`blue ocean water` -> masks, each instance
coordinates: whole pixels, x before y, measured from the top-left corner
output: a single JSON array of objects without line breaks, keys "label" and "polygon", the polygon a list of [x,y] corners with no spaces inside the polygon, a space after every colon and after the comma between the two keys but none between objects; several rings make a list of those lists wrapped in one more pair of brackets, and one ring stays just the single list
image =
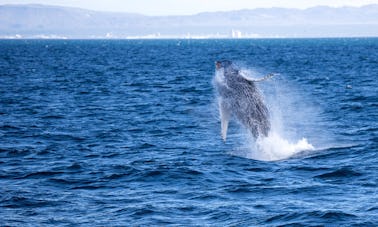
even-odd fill
[{"label": "blue ocean water", "polygon": [[[378,222],[378,155],[378,38],[341,39],[272,39],[236,40],[1,40],[0,46],[0,226],[7,226],[94,226],[155,226],[159,225],[200,226],[376,226]],[[213,86],[214,62],[220,59],[229,59],[257,78],[273,72],[279,75],[258,84],[269,108],[279,139],[270,141],[274,153],[283,154],[280,159],[262,155],[245,129],[235,121],[231,121],[227,142],[221,140],[216,94]],[[303,138],[315,148],[286,155],[285,147],[294,145]]]}]

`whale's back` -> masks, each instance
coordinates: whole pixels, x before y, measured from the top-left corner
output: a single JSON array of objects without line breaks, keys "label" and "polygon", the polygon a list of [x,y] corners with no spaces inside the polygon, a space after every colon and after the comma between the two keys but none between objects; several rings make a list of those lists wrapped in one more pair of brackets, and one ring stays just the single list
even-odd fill
[{"label": "whale's back", "polygon": [[254,83],[247,81],[239,82],[232,85],[233,89],[233,93],[230,97],[231,108],[232,108],[234,114],[241,123],[249,128],[254,136],[257,137],[260,135],[268,136],[268,133],[270,129],[269,113],[267,108],[262,98],[261,94]]},{"label": "whale's back", "polygon": [[262,135],[267,137],[270,129],[269,112],[265,104],[259,91],[254,82],[246,80],[245,78],[240,75],[240,71],[232,64],[229,64],[223,68],[224,72],[224,85],[220,85],[218,89],[219,94],[221,95],[225,106],[240,122],[242,124],[250,130],[254,137]]}]

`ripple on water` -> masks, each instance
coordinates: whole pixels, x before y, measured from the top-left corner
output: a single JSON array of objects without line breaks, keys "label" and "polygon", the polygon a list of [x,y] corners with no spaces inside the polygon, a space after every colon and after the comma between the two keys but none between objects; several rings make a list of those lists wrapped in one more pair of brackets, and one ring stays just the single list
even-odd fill
[{"label": "ripple on water", "polygon": [[[0,40],[0,225],[9,226],[87,225],[104,226],[157,226],[161,225],[198,226],[375,226],[377,217],[376,193],[377,181],[377,106],[376,83],[378,51],[378,38],[360,39],[291,39],[217,40]],[[243,154],[235,156],[233,151],[255,152],[242,128],[235,121],[230,122],[229,137],[225,143],[221,140],[216,98],[213,90],[214,62],[223,59],[231,59],[260,77],[274,71],[281,75],[257,85],[262,91],[274,118],[280,138],[273,148],[273,153],[279,161],[257,161],[255,156]],[[304,138],[316,149],[282,156],[281,151]]]}]

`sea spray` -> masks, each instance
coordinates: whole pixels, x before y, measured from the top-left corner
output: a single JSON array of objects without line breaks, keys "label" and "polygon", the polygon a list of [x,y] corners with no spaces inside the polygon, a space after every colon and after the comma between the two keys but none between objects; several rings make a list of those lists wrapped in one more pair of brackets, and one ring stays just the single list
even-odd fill
[{"label": "sea spray", "polygon": [[[274,161],[286,159],[304,151],[312,151],[316,149],[308,140],[305,135],[297,131],[303,131],[298,128],[300,126],[303,130],[305,125],[311,120],[312,116],[306,114],[311,107],[307,105],[305,105],[299,97],[293,97],[289,91],[293,92],[294,89],[284,82],[282,76],[278,76],[271,80],[271,83],[260,83],[261,87],[270,112],[271,131],[267,137],[260,137],[254,140],[250,136],[246,141],[246,145],[249,151],[245,153],[245,157],[258,160],[267,161]],[[247,70],[245,71],[251,75],[255,75],[257,73],[253,70]],[[292,103],[302,103],[301,107]]]},{"label": "sea spray", "polygon": [[[243,148],[238,148],[232,152],[232,154],[252,159],[267,161],[275,161],[289,158],[303,151],[311,151],[315,149],[313,145],[304,137],[301,139],[292,139],[299,136],[294,132],[298,130],[298,121],[304,118],[298,111],[305,111],[305,108],[296,108],[292,105],[287,105],[295,101],[301,101],[299,100],[292,100],[288,92],[284,92],[285,88],[282,88],[283,85],[279,86],[274,81],[270,83],[258,83],[259,87],[265,88],[262,93],[265,93],[264,98],[267,103],[270,114],[271,130],[267,136],[260,136],[256,139],[246,132],[243,137]],[[251,69],[242,69],[241,72],[251,78],[258,78],[256,71]],[[292,116],[299,116],[297,118]]]},{"label": "sea spray", "polygon": [[253,159],[267,161],[274,161],[279,160],[286,159],[302,151],[315,150],[314,146],[308,142],[306,138],[302,138],[296,142],[292,142],[284,138],[276,133],[272,133],[267,137],[263,137],[259,138],[255,141],[251,142],[250,147],[250,152],[246,153],[246,157]]}]

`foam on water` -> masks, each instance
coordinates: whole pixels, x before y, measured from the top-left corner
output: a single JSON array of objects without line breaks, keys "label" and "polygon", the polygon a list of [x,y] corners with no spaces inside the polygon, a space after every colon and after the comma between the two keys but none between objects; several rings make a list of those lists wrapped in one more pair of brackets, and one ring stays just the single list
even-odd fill
[{"label": "foam on water", "polygon": [[295,142],[290,141],[284,138],[280,135],[274,132],[267,137],[259,138],[254,142],[250,143],[250,152],[246,153],[246,157],[248,158],[265,161],[274,161],[279,160],[286,159],[302,151],[307,151],[315,149],[313,145],[308,142],[306,138],[303,138]]}]

